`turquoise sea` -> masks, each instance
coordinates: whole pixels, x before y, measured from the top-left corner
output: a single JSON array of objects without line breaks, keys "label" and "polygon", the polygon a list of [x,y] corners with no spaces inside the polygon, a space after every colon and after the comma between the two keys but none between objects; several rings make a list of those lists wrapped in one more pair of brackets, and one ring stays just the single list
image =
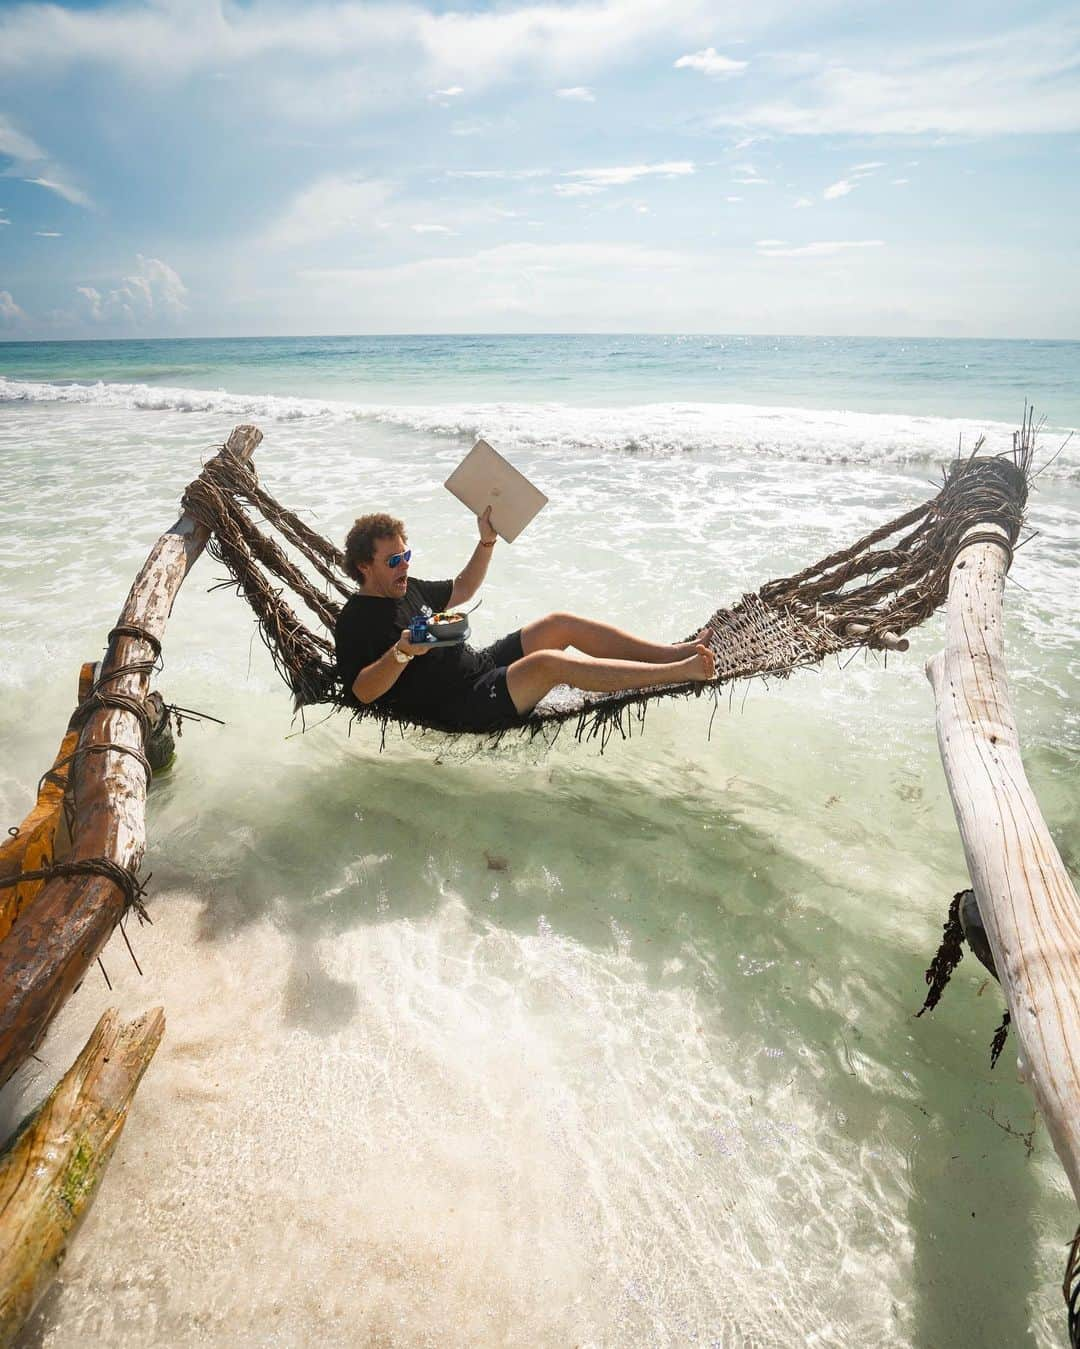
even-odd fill
[{"label": "turquoise sea", "polygon": [[0,343],[0,374],[15,382],[92,385],[111,384],[339,400],[356,403],[564,402],[572,406],[710,402],[1015,421],[1026,400],[1047,411],[1056,425],[1080,424],[1080,342],[673,335],[476,335],[464,336],[317,337]]},{"label": "turquoise sea", "polygon": [[[43,1346],[818,1346],[938,1349],[1065,1345],[1060,1283],[1074,1202],[1009,1048],[991,1073],[988,1047],[1003,1006],[996,986],[968,956],[934,1015],[914,1019],[950,896],[967,878],[937,751],[925,662],[942,644],[941,619],[924,626],[904,656],[860,659],[711,701],[653,705],[641,736],[608,745],[506,743],[497,751],[431,736],[388,737],[332,719],[300,729],[245,608],[205,557],[186,582],[167,629],[162,692],[227,724],[186,725],[175,769],[152,785],[147,816],[153,926],[133,932],[142,978],[118,942],[75,994],[33,1064],[0,1097],[9,1128],[68,1065],[103,1007],[165,1005],[168,1027],[95,1205],[25,1343]],[[1074,877],[1080,786],[1080,445],[1080,343],[619,335],[249,339],[0,344],[0,821],[18,823],[64,731],[81,661],[98,656],[132,579],[204,458],[242,421],[265,431],[256,466],[267,488],[336,540],[359,512],[385,508],[407,519],[416,575],[452,576],[471,551],[476,525],[441,484],[480,433],[541,486],[551,503],[516,543],[498,546],[473,632],[483,642],[549,609],[575,609],[657,637],[687,633],[716,606],[810,562],[932,494],[957,447],[1005,449],[1028,400],[1045,416],[1028,524],[1006,593],[1009,670],[1030,779]]]}]

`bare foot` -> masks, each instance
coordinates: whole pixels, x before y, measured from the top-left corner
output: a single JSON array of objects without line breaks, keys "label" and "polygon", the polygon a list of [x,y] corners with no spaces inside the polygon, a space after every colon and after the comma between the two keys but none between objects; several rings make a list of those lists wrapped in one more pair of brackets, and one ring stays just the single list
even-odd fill
[{"label": "bare foot", "polygon": [[694,656],[702,646],[709,647],[711,635],[708,627],[704,627],[693,639],[687,642],[678,644],[672,647],[673,659],[681,658],[685,659]]},{"label": "bare foot", "polygon": [[700,682],[710,682],[716,678],[716,665],[714,653],[706,646],[702,644],[697,644],[692,647],[694,654],[680,663],[680,670],[683,678],[689,681]]}]

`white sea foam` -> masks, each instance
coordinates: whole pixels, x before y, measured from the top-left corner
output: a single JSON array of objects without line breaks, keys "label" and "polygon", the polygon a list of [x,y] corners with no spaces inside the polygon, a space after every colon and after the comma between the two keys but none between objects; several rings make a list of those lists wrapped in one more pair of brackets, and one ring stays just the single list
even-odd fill
[{"label": "white sea foam", "polygon": [[[961,449],[970,449],[984,436],[986,452],[995,453],[1009,448],[1014,426],[996,421],[725,403],[672,402],[589,408],[551,401],[533,403],[493,402],[402,405],[119,383],[63,384],[0,378],[0,402],[56,403],[121,410],[219,414],[228,418],[253,418],[271,422],[322,420],[333,423],[370,421],[464,441],[485,435],[507,450],[546,447],[595,453],[626,453],[665,457],[694,451],[820,463],[891,465],[936,464]],[[1049,467],[1047,476],[1078,477],[1077,457],[1064,454]],[[1056,429],[1045,432],[1047,458],[1067,432]]]}]

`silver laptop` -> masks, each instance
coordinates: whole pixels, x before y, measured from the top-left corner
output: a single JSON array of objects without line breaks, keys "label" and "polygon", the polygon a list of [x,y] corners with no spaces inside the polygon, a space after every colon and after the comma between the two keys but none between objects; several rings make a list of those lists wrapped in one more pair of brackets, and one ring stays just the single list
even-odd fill
[{"label": "silver laptop", "polygon": [[484,440],[480,439],[446,481],[445,487],[478,517],[490,506],[492,523],[500,536],[511,543],[548,502],[548,498]]}]

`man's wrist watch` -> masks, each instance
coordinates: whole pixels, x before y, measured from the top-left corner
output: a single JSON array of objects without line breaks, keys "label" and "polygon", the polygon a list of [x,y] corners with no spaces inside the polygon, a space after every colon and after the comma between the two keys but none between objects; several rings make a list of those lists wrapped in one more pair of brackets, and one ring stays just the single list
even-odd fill
[{"label": "man's wrist watch", "polygon": [[402,665],[409,663],[414,657],[411,653],[407,653],[401,650],[400,646],[395,643],[392,649],[395,660]]},{"label": "man's wrist watch", "polygon": [[487,548],[493,548],[498,538],[487,541],[480,539],[480,546]]}]

